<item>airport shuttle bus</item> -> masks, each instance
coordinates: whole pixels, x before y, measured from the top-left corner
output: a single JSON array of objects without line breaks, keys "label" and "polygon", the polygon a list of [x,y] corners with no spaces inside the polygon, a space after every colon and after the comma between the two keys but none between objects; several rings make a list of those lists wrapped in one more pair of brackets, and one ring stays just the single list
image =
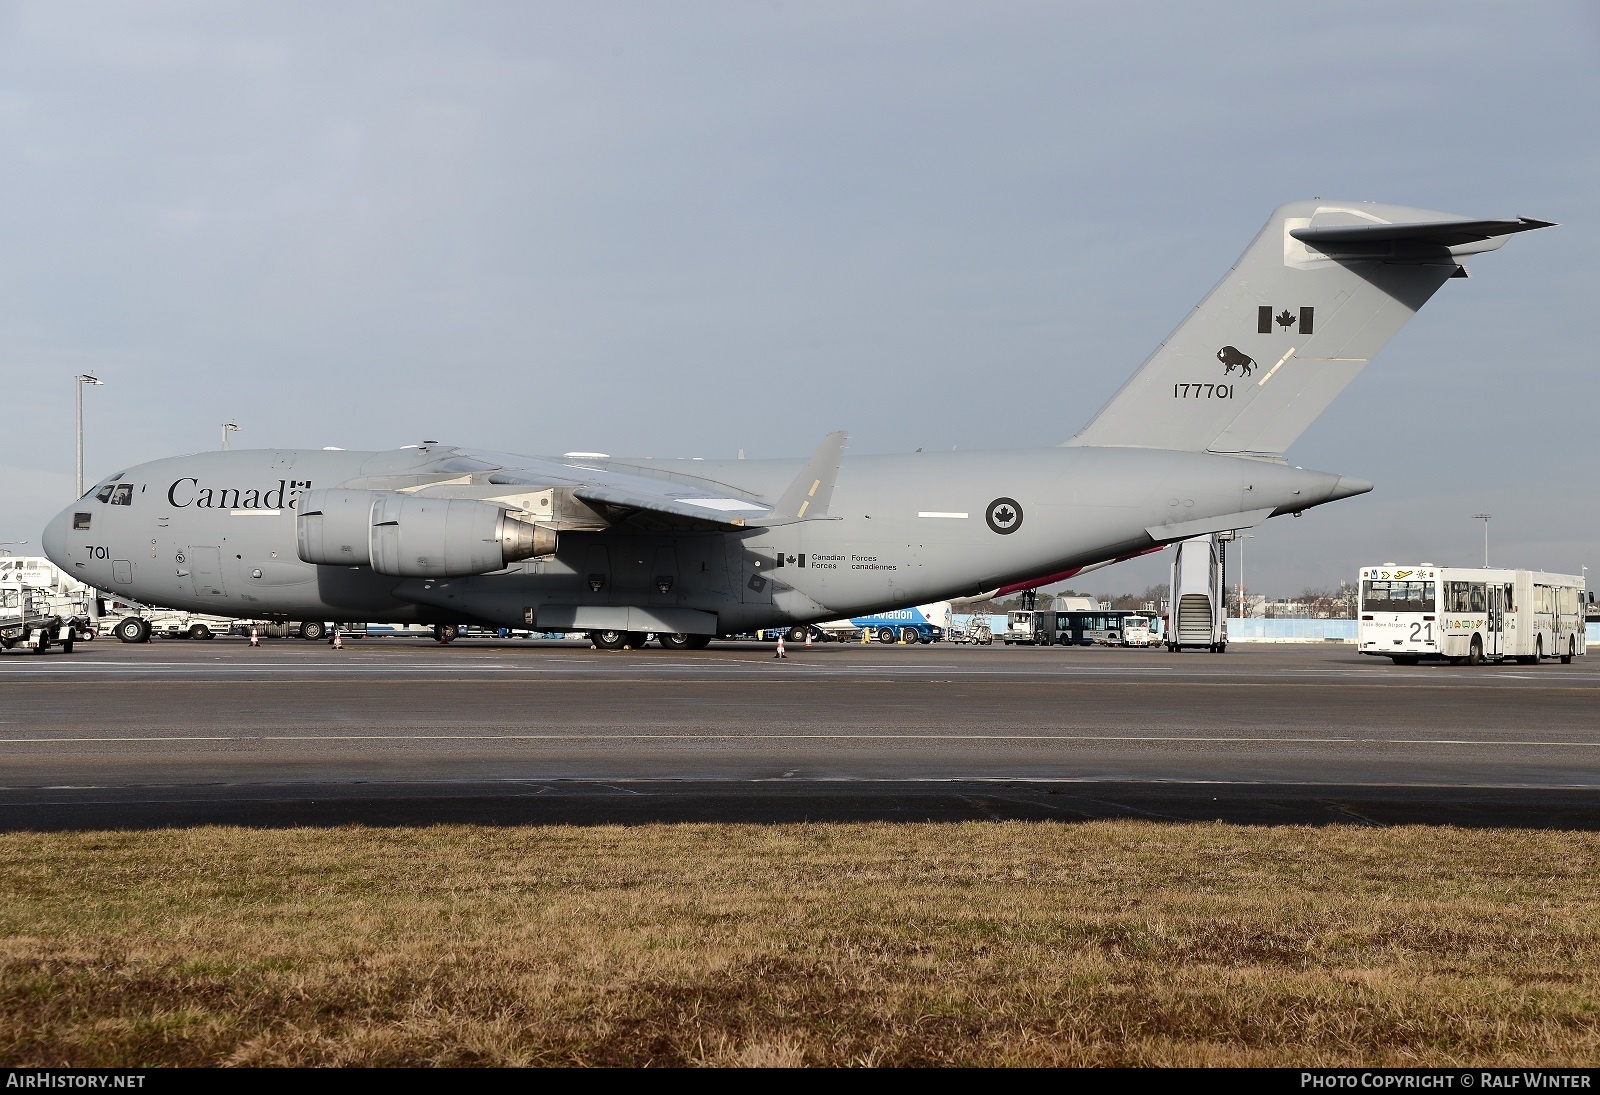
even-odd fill
[{"label": "airport shuttle bus", "polygon": [[1585,589],[1581,577],[1532,571],[1385,564],[1361,569],[1358,650],[1363,654],[1389,657],[1397,664],[1413,665],[1425,658],[1472,664],[1509,658],[1528,664],[1553,655],[1565,663],[1585,654]]}]

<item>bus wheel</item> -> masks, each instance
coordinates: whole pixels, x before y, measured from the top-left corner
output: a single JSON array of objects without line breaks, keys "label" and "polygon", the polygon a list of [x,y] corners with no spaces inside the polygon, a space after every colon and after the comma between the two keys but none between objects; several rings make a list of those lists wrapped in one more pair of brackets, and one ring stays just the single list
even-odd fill
[{"label": "bus wheel", "polygon": [[1474,635],[1471,641],[1469,654],[1467,659],[1467,663],[1474,666],[1483,664],[1483,650],[1480,636]]},{"label": "bus wheel", "polygon": [[1575,653],[1575,638],[1569,637],[1569,643],[1568,652],[1560,657],[1562,664],[1571,664]]}]

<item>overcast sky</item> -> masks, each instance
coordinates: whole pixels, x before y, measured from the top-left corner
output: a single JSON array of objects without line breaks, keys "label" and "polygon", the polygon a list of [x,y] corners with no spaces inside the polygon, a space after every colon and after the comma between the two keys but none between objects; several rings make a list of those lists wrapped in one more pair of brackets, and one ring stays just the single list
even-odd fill
[{"label": "overcast sky", "polygon": [[[1575,572],[1600,563],[1600,513],[1589,472],[1600,459],[1600,370],[1593,333],[1600,246],[1600,5],[1593,3],[824,3],[0,3],[0,437],[0,540],[31,540],[73,493],[73,374],[94,369],[107,383],[85,393],[86,476],[219,445],[220,422],[237,419],[235,446],[390,447],[431,439],[517,452],[679,456],[801,456],[831,429],[850,429],[853,452],[1050,446],[1072,435],[1218,279],[1278,203],[1312,196],[1390,201],[1476,216],[1529,216],[1562,222],[1470,262],[1471,279],[1451,281],[1290,451],[1291,462],[1375,480],[1375,493],[1260,527],[1245,549],[1248,585],[1273,594],[1338,583],[1365,561],[1482,564],[1481,512],[1491,512],[1495,563]],[[1163,563],[1146,559],[1103,572],[1089,586],[1135,590],[1162,578]]]}]

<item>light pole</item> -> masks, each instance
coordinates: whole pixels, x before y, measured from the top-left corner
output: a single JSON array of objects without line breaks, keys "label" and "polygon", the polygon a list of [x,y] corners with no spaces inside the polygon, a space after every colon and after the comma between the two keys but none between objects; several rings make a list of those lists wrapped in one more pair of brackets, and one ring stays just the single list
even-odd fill
[{"label": "light pole", "polygon": [[76,406],[76,483],[77,493],[75,497],[81,497],[84,491],[83,474],[83,389],[85,385],[101,385],[105,383],[91,374],[85,373],[75,376]]},{"label": "light pole", "polygon": [[1489,548],[1489,522],[1492,518],[1492,515],[1485,513],[1474,514],[1474,519],[1482,520],[1484,523],[1484,568],[1488,569],[1490,565]]},{"label": "light pole", "polygon": [[1239,554],[1240,558],[1238,590],[1239,618],[1246,618],[1245,587],[1245,553],[1243,541],[1250,538],[1255,538],[1253,534],[1244,534],[1236,533],[1235,537],[1239,544]]},{"label": "light pole", "polygon": [[236,422],[230,420],[221,425],[222,433],[222,449],[225,451],[229,450],[229,434],[241,430]]}]

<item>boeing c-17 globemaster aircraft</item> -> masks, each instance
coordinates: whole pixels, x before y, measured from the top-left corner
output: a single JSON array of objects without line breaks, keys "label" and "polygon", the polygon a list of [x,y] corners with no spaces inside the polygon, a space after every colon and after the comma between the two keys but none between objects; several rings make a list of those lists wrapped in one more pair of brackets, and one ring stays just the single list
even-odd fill
[{"label": "boeing c-17 globemaster aircraft", "polygon": [[49,558],[84,582],[132,600],[238,617],[309,621],[302,633],[319,634],[323,621],[458,623],[588,632],[597,647],[639,646],[653,633],[666,648],[702,647],[717,635],[839,618],[1042,581],[1197,535],[1237,529],[1368,491],[1370,482],[1289,466],[1282,454],[1446,279],[1467,276],[1461,261],[1548,221],[1473,219],[1393,205],[1316,200],[1280,206],[1228,274],[1078,434],[1059,446],[1034,450],[844,457],[846,434],[830,433],[807,460],[653,461],[584,453],[530,458],[429,442],[392,451],[289,450],[221,451],[147,462],[102,480],[48,525],[42,540]]}]

